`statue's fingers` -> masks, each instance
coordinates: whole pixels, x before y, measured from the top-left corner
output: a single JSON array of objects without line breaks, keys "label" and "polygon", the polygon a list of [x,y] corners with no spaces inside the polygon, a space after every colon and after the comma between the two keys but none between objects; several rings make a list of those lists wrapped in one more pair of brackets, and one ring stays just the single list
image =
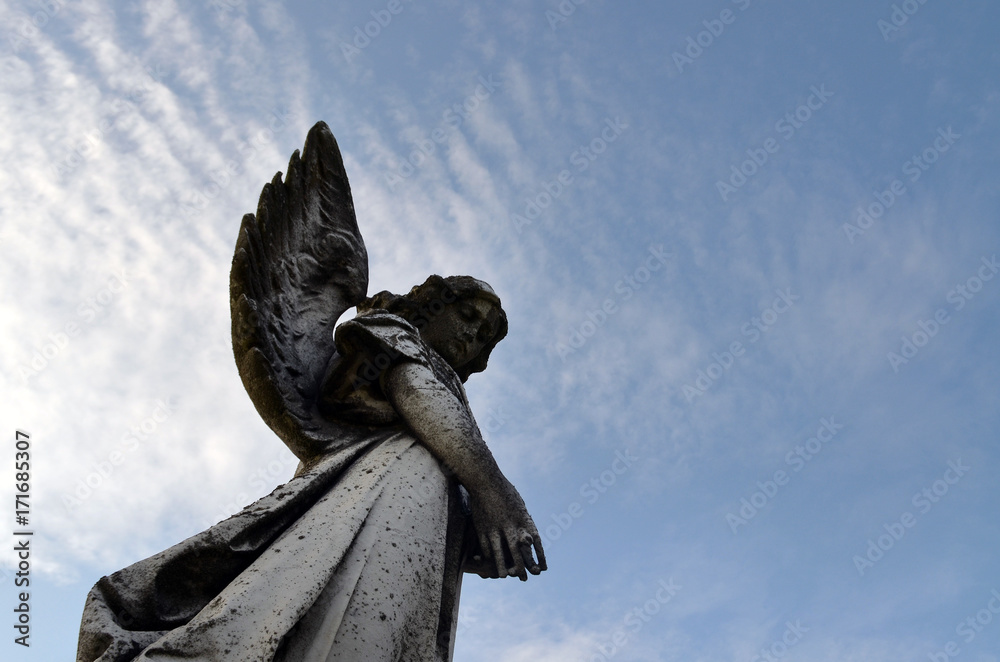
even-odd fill
[{"label": "statue's fingers", "polygon": [[507,546],[509,550],[513,568],[509,569],[509,574],[519,577],[523,581],[527,580],[526,564],[520,549],[525,534],[520,537],[516,535],[516,531],[508,531],[506,536]]},{"label": "statue's fingers", "polygon": [[547,570],[547,564],[540,536],[536,533],[533,537],[533,542],[536,554],[538,560],[539,572]]},{"label": "statue's fingers", "polygon": [[508,574],[503,552],[501,537],[499,531],[495,531],[491,537],[493,556],[498,572],[499,578],[506,578]]},{"label": "statue's fingers", "polygon": [[492,549],[489,544],[487,537],[483,532],[478,534],[479,539],[480,551],[483,558],[487,560],[491,559],[492,553]]},{"label": "statue's fingers", "polygon": [[537,532],[533,526],[523,531],[518,542],[518,548],[527,569],[533,574],[539,574],[541,570],[532,552],[532,546],[538,538]]},{"label": "statue's fingers", "polygon": [[541,571],[534,558],[532,552],[532,543],[529,537],[528,541],[523,541],[518,544],[518,549],[522,560],[528,572],[537,576]]}]

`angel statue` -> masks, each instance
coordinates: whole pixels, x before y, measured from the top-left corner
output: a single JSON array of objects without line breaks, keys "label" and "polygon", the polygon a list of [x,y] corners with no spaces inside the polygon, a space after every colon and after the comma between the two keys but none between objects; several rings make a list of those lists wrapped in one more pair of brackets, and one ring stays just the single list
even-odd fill
[{"label": "angel statue", "polygon": [[[402,296],[383,291],[368,299],[368,264],[339,147],[325,122],[312,127],[302,151],[292,154],[284,183],[280,172],[262,190],[256,214],[243,217],[231,270],[232,343],[239,373],[258,413],[300,461],[293,479],[228,519],[160,553],[100,579],[87,596],[79,639],[77,661],[185,660],[250,662],[441,661],[452,660],[462,572],[495,578],[541,573],[546,567],[540,536],[517,491],[501,472],[478,430],[462,385],[472,373],[484,371],[491,351],[507,332],[507,318],[491,286],[468,276],[431,277]],[[357,317],[335,326],[343,312],[356,305]]]}]

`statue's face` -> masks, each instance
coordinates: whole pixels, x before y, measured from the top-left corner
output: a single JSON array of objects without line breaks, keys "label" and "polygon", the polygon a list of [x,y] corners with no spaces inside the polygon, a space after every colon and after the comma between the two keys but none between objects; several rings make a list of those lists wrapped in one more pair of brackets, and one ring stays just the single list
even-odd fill
[{"label": "statue's face", "polygon": [[494,313],[496,305],[480,297],[459,300],[449,305],[439,314],[433,317],[421,332],[422,338],[454,368],[458,369],[476,358],[497,332],[497,317]]}]

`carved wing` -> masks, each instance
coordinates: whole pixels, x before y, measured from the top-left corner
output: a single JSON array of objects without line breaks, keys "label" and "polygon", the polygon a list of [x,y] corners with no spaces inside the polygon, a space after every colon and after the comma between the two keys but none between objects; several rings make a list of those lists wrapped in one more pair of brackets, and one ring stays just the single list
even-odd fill
[{"label": "carved wing", "polygon": [[315,403],[324,373],[334,351],[332,332],[341,313],[365,299],[368,285],[368,262],[366,249],[358,228],[348,180],[336,140],[325,122],[318,122],[309,132],[301,156],[297,149],[291,157],[284,183],[280,171],[262,190],[256,214],[244,215],[231,268],[230,291],[233,349],[242,382],[263,419],[300,459],[307,457],[323,434],[324,421],[316,414]]}]

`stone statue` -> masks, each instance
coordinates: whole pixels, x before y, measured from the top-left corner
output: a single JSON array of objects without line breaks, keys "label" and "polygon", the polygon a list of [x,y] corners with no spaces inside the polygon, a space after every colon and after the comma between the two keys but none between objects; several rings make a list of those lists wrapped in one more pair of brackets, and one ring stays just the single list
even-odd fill
[{"label": "stone statue", "polygon": [[[293,479],[237,514],[161,553],[100,579],[88,595],[81,626],[77,662],[151,660],[298,662],[452,660],[462,572],[497,578],[535,574],[547,569],[540,537],[518,493],[498,468],[476,425],[462,385],[471,374],[485,369],[491,349],[507,334],[507,318],[492,287],[471,277],[431,277],[402,297],[383,291],[367,299],[368,265],[339,148],[329,128],[321,121],[310,131],[303,150],[292,155],[284,183],[279,172],[262,191],[257,212],[243,217],[231,273],[232,345],[241,378],[260,415],[301,461]],[[355,318],[336,327],[339,317],[353,305],[359,310]]]}]

